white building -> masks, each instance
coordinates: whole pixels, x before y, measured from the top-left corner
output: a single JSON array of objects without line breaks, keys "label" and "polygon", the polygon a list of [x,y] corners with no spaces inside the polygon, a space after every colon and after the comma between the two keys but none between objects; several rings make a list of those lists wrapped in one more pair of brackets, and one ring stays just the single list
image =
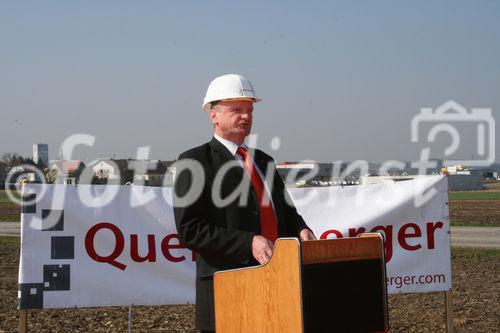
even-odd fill
[{"label": "white building", "polygon": [[121,171],[128,169],[128,160],[124,160],[122,159],[118,160],[108,159],[99,159],[96,163],[91,166],[93,170],[94,175],[98,178],[105,178],[109,180],[119,180],[123,176]]},{"label": "white building", "polygon": [[319,163],[315,161],[304,161],[302,162],[284,162],[276,164],[276,169],[283,180],[287,185],[306,186],[304,185],[313,186],[319,186],[342,185],[346,181],[345,177],[348,175],[343,174],[347,166],[347,163]]},{"label": "white building", "polygon": [[33,145],[33,161],[38,165],[40,161],[42,162],[44,166],[48,166],[49,165],[49,161],[48,144],[39,143]]},{"label": "white building", "polygon": [[51,161],[49,168],[50,171],[55,173],[54,174],[51,180],[55,183],[72,185],[73,184],[78,184],[79,178],[85,167],[85,164],[81,161],[72,161],[60,160]]},{"label": "white building", "polygon": [[[448,182],[448,187],[450,191],[480,191],[484,189],[484,181],[481,174],[476,170],[459,170],[452,174],[447,174]],[[361,185],[369,185],[381,183],[391,183],[419,178],[427,177],[430,175],[413,175],[401,176],[379,175],[374,176],[372,175],[369,175],[361,177]]]}]

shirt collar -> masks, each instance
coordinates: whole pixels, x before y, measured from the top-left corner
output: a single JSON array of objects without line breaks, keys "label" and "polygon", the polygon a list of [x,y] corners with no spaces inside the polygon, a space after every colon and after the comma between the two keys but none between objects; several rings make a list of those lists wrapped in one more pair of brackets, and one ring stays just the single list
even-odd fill
[{"label": "shirt collar", "polygon": [[[214,134],[214,138],[215,138],[228,149],[232,156],[235,156],[238,148],[239,146],[233,142],[228,140],[221,137],[215,133]],[[241,146],[247,149],[247,147],[245,143],[244,142]]]}]

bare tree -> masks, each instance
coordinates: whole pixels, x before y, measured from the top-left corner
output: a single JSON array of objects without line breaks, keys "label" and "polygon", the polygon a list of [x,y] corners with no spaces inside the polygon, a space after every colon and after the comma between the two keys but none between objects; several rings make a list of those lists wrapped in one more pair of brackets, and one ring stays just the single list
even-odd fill
[{"label": "bare tree", "polygon": [[53,168],[52,169],[48,167],[43,169],[44,174],[47,182],[50,183],[55,183],[57,179],[59,176],[59,172],[57,169]]},{"label": "bare tree", "polygon": [[2,155],[1,160],[5,163],[10,167],[18,166],[24,164],[36,165],[32,159],[33,158],[26,158],[16,153],[12,153],[10,152]]},{"label": "bare tree", "polygon": [[10,167],[15,166],[20,164],[19,162],[22,157],[19,154],[15,153],[10,153],[10,152],[2,155],[1,160],[5,163]]}]

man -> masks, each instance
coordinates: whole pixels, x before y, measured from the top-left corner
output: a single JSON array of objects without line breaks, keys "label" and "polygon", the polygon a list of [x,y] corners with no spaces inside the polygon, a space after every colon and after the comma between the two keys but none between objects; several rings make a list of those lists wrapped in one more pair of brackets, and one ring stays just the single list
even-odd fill
[{"label": "man", "polygon": [[[202,108],[209,113],[214,129],[214,136],[211,141],[181,154],[179,160],[186,168],[179,167],[174,187],[174,211],[177,230],[185,245],[197,253],[196,300],[196,326],[203,331],[215,331],[213,289],[213,273],[217,271],[263,264],[270,260],[273,250],[273,244],[277,237],[298,237],[302,240],[311,240],[315,237],[291,202],[286,189],[275,168],[273,159],[262,151],[249,149],[243,142],[251,131],[253,115],[253,104],[261,100],[255,96],[253,86],[244,76],[229,74],[214,79],[209,85]],[[202,172],[197,175],[195,171],[201,168]]]}]

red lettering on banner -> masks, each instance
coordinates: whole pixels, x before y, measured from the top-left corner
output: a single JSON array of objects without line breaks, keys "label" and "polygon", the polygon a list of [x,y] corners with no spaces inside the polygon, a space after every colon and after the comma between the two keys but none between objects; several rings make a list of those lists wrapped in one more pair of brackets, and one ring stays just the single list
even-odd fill
[{"label": "red lettering on banner", "polygon": [[385,261],[388,262],[391,260],[393,253],[393,242],[392,238],[393,232],[393,227],[392,225],[388,225],[386,226],[376,226],[372,228],[370,232],[376,232],[383,231],[384,235],[385,235],[384,239],[385,243]]},{"label": "red lettering on banner", "polygon": [[337,230],[331,229],[331,230],[324,231],[320,237],[320,239],[327,239],[330,234],[335,234],[336,236],[336,238],[343,238],[342,234],[341,232]]},{"label": "red lettering on banner", "polygon": [[130,237],[131,242],[130,253],[132,260],[138,262],[145,262],[143,261],[155,262],[156,260],[155,236],[156,235],[149,234],[147,235],[148,243],[148,248],[146,256],[140,256],[138,252],[138,235],[134,234],[131,234]]},{"label": "red lettering on banner", "polygon": [[[98,262],[108,263],[109,264],[116,267],[121,270],[125,270],[126,265],[115,260],[121,255],[124,248],[124,237],[122,233],[118,227],[110,223],[103,222],[95,225],[89,229],[85,237],[85,248],[89,256],[94,260]],[[115,244],[113,252],[107,256],[102,256],[98,255],[94,247],[94,239],[97,232],[102,229],[107,229],[113,232],[115,239]]]},{"label": "red lettering on banner", "polygon": [[[398,241],[402,248],[409,251],[414,251],[419,249],[422,247],[421,244],[411,245],[405,240],[408,238],[417,238],[421,237],[421,230],[417,224],[413,223],[409,223],[402,226],[398,233]],[[407,229],[408,229],[411,228],[415,231],[412,233],[407,233]]]},{"label": "red lettering on banner", "polygon": [[[413,238],[420,238],[422,235],[422,230],[416,223],[407,223],[402,225],[397,233],[397,241],[396,245],[400,245],[402,249],[409,251],[415,251],[423,248],[420,242],[414,245],[408,243],[408,239]],[[385,246],[384,245],[385,253],[385,259],[388,263],[392,258],[394,249],[393,238],[393,225],[379,226],[375,226],[368,232],[380,232],[384,234]],[[444,225],[440,220],[436,222],[430,222],[426,223],[427,249],[435,249],[435,235],[437,230],[442,229]],[[343,234],[339,231],[335,229],[325,230],[321,235],[320,239],[334,238],[329,236],[333,235],[337,238],[343,238]],[[347,231],[349,237],[355,237],[366,232],[365,227],[360,227],[358,228],[349,228]]]},{"label": "red lettering on banner", "polygon": [[[88,230],[85,236],[85,249],[90,258],[98,262],[107,263],[121,270],[125,270],[127,266],[116,259],[122,254],[125,247],[125,238],[119,227],[111,223],[106,222],[102,222],[95,225]],[[147,234],[147,253],[144,255],[139,254],[139,242],[137,234],[130,234],[130,259],[136,262],[156,262],[156,236],[153,234]],[[422,234],[421,228],[416,223],[406,223],[401,226],[397,234],[397,242],[403,250],[411,251],[415,251],[422,248],[421,241],[413,245],[408,243],[408,238],[421,238]],[[169,261],[177,263],[187,259],[184,255],[174,255],[171,250],[177,250],[186,249],[185,245],[181,242],[180,237],[176,234],[169,234],[162,239],[160,246],[163,256]],[[111,231],[114,236],[114,247],[111,254],[104,256],[98,254],[94,246],[95,235],[103,229]],[[393,253],[393,225],[374,226],[369,232],[383,232],[385,236],[385,259],[387,263],[392,259]],[[435,249],[435,235],[437,230],[442,230],[444,224],[440,221],[426,223],[427,249]],[[319,239],[336,238],[343,238],[344,236],[339,230],[333,229],[324,231],[321,235]],[[357,228],[349,228],[347,232],[349,237],[354,237],[366,232],[365,226]],[[197,254],[191,250],[191,260],[196,261]]]},{"label": "red lettering on banner", "polygon": [[[170,249],[185,249],[185,247],[181,242],[180,237],[176,234],[171,234],[167,236],[162,240],[161,244],[161,248],[162,252],[166,259],[171,261],[174,262],[180,262],[185,260],[185,256],[176,257],[171,254]],[[177,244],[170,244],[170,242],[173,238],[177,240]]]},{"label": "red lettering on banner", "polygon": [[434,223],[430,222],[426,223],[427,243],[428,244],[427,248],[430,249],[434,249],[435,247],[435,241],[434,237],[436,228],[437,229],[439,229],[443,227],[443,222],[439,221],[438,221]]},{"label": "red lettering on banner", "polygon": [[366,232],[366,229],[363,227],[361,227],[357,229],[356,228],[352,228],[348,229],[349,235],[349,237],[356,237],[361,234]]},{"label": "red lettering on banner", "polygon": [[[90,258],[101,263],[107,263],[121,270],[125,270],[128,266],[116,260],[122,253],[125,247],[125,238],[119,227],[111,223],[103,222],[95,225],[88,230],[85,237],[85,248]],[[139,254],[139,242],[137,234],[130,234],[130,259],[136,262],[156,262],[156,239],[154,234],[147,234],[147,254],[143,256]],[[162,254],[168,261],[175,262],[181,262],[186,260],[185,256],[174,256],[171,251],[174,249],[187,249],[184,245],[177,234],[169,234],[162,239],[161,246]],[[113,234],[115,239],[114,248],[111,254],[104,256],[98,254],[94,246],[95,235],[102,229],[110,230]],[[196,262],[196,253],[192,250],[191,260]]]}]

